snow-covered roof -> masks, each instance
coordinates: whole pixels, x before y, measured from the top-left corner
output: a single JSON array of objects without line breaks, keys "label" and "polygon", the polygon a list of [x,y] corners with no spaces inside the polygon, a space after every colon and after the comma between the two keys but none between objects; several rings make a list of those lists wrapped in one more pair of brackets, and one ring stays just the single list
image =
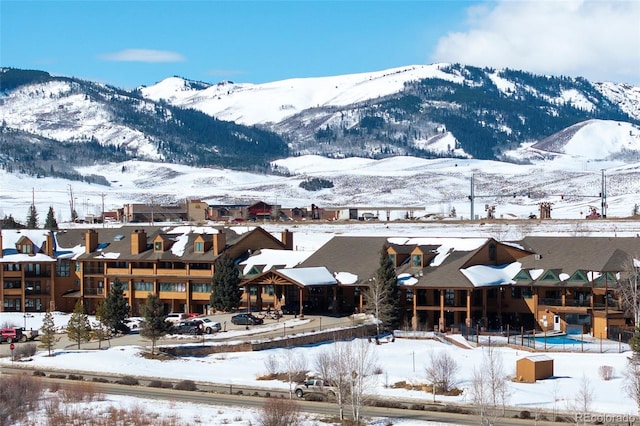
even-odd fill
[{"label": "snow-covered roof", "polygon": [[284,265],[287,268],[292,268],[299,264],[309,257],[314,252],[306,251],[285,250],[269,249],[261,249],[247,259],[241,262],[240,265],[243,265],[243,274],[247,274],[255,266],[259,265],[263,266],[262,272],[269,270],[275,265],[282,266]]},{"label": "snow-covered roof", "polygon": [[338,272],[334,274],[336,279],[340,284],[344,285],[355,284],[358,280],[358,276],[349,272]]},{"label": "snow-covered roof", "polygon": [[338,282],[329,271],[326,267],[308,267],[306,268],[294,268],[278,269],[277,272],[302,285],[308,286],[333,285],[339,283]]},{"label": "snow-covered roof", "polygon": [[394,238],[388,238],[388,242],[392,244],[405,245],[432,246],[438,246],[435,250],[438,254],[431,262],[430,266],[438,266],[442,264],[451,253],[458,251],[465,251],[467,252],[476,250],[488,242],[488,238],[466,238],[430,237],[408,238]]},{"label": "snow-covered roof", "polygon": [[476,265],[466,268],[460,270],[475,287],[497,286],[513,284],[515,283],[512,278],[520,271],[522,266],[520,262],[514,262],[510,264],[496,266],[482,265]]},{"label": "snow-covered roof", "polygon": [[397,276],[397,283],[398,285],[409,286],[414,285],[418,283],[418,279],[413,276],[412,274],[406,273],[402,273]]}]

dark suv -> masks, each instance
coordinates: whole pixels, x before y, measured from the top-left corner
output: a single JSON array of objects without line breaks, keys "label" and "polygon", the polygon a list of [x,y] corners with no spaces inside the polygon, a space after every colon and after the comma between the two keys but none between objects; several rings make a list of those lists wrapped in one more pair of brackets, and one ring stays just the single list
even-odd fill
[{"label": "dark suv", "polygon": [[190,320],[188,321],[181,321],[173,328],[172,332],[175,334],[184,334],[199,335],[203,333],[203,325],[202,321],[196,320]]},{"label": "dark suv", "polygon": [[242,313],[234,315],[231,319],[231,322],[235,325],[256,325],[263,324],[263,319],[257,317],[249,313]]}]

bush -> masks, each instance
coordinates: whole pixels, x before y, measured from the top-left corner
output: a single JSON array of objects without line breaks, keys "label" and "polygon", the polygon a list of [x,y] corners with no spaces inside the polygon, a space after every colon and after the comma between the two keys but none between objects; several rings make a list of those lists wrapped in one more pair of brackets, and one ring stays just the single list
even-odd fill
[{"label": "bush", "polygon": [[525,410],[524,410],[520,412],[519,417],[521,419],[531,419],[531,413],[529,411]]},{"label": "bush", "polygon": [[33,376],[40,377],[46,377],[46,374],[43,372],[39,370],[35,370],[33,373]]},{"label": "bush", "polygon": [[118,384],[127,385],[132,386],[139,385],[139,381],[135,378],[131,376],[124,376],[119,380],[115,382]]},{"label": "bush", "polygon": [[44,387],[42,382],[38,379],[24,374],[17,374],[15,375],[5,375],[0,378],[0,425],[10,425],[18,423],[17,420],[21,419],[28,411],[35,408],[43,392]]},{"label": "bush", "polygon": [[153,380],[149,382],[148,387],[169,389],[173,388],[173,384],[171,382],[165,381],[155,380]]},{"label": "bush", "polygon": [[603,365],[599,367],[599,375],[602,380],[608,381],[613,378],[614,374],[614,368],[611,366],[605,365]]},{"label": "bush", "polygon": [[35,343],[25,343],[17,346],[13,353],[13,360],[16,361],[24,358],[28,358],[34,356],[37,350],[37,347]]},{"label": "bush", "polygon": [[198,389],[194,381],[190,380],[182,380],[176,384],[174,388],[177,390],[194,391],[198,390]]},{"label": "bush", "polygon": [[298,405],[294,400],[285,399],[269,398],[263,406],[258,416],[258,424],[262,426],[292,426],[300,424],[300,413]]}]

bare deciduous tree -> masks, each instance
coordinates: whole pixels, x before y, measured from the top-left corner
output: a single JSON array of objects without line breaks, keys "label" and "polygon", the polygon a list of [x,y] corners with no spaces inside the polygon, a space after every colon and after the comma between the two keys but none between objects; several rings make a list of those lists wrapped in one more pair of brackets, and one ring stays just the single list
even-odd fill
[{"label": "bare deciduous tree", "polygon": [[629,260],[625,272],[625,276],[618,280],[616,284],[616,294],[620,299],[622,303],[622,306],[626,313],[630,314],[634,320],[634,325],[639,328],[640,324],[640,290],[639,286],[640,276],[640,260],[634,258]]},{"label": "bare deciduous tree", "polygon": [[635,401],[637,406],[638,412],[640,415],[640,360],[637,356],[632,358],[630,358],[626,369],[624,375],[625,390],[628,395]]},{"label": "bare deciduous tree", "polygon": [[482,364],[474,369],[471,391],[471,395],[474,405],[479,406],[482,424],[492,424],[499,414],[496,408],[500,406],[503,415],[510,393],[508,378],[504,372],[504,366],[501,354],[495,347],[490,346],[483,349],[483,355]]},{"label": "bare deciduous tree", "polygon": [[425,370],[427,379],[433,388],[433,396],[435,402],[435,396],[437,392],[445,393],[451,391],[456,384],[456,377],[459,367],[453,356],[446,351],[442,351],[435,353],[431,353],[430,358],[430,365]]},{"label": "bare deciduous tree", "polygon": [[590,411],[592,402],[594,398],[593,393],[593,388],[590,381],[584,373],[583,374],[580,383],[576,391],[575,397],[576,411],[582,412],[583,418]]},{"label": "bare deciduous tree", "polygon": [[276,355],[275,353],[270,353],[264,361],[264,364],[268,374],[269,375],[273,377],[274,376],[279,372],[279,359]]},{"label": "bare deciduous tree", "polygon": [[349,397],[351,402],[353,419],[356,423],[360,422],[361,416],[361,408],[372,395],[365,392],[375,388],[373,387],[375,379],[374,372],[377,363],[377,359],[374,350],[377,346],[369,344],[366,340],[360,339],[351,341],[346,346],[347,350],[345,357],[350,372],[349,377]]},{"label": "bare deciduous tree", "polygon": [[283,360],[285,371],[289,385],[289,399],[293,399],[293,390],[295,383],[304,380],[307,370],[307,363],[303,353],[292,349],[287,349]]}]

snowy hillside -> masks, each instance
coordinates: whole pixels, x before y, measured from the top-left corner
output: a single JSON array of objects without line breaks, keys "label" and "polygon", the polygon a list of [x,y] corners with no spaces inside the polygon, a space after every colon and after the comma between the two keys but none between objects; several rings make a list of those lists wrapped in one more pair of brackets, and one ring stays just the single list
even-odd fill
[{"label": "snowy hillside", "polygon": [[[32,178],[0,171],[0,216],[11,214],[18,220],[24,222],[33,196],[42,222],[49,207],[54,206],[59,222],[70,218],[69,188],[73,191],[76,209],[81,217],[100,214],[103,194],[105,210],[122,207],[125,203],[178,203],[186,197],[199,198],[211,204],[249,204],[260,200],[285,207],[309,207],[313,203],[321,207],[372,207],[382,220],[404,219],[404,212],[393,210],[387,219],[386,207],[415,207],[418,220],[449,219],[453,208],[458,219],[470,217],[470,183],[473,175],[475,184],[475,215],[485,217],[484,205],[496,205],[496,218],[525,219],[531,213],[537,214],[539,202],[553,203],[553,219],[582,219],[589,211],[589,206],[600,207],[601,170],[606,168],[608,217],[629,217],[639,200],[637,193],[640,183],[640,163],[626,164],[620,162],[578,161],[565,157],[529,165],[520,165],[493,161],[452,159],[429,160],[412,157],[396,157],[379,160],[356,158],[332,159],[316,156],[301,156],[274,161],[278,168],[291,176],[256,174],[223,169],[197,168],[179,165],[132,161],[79,168],[80,173],[102,175],[111,183],[110,187],[51,178]],[[305,190],[298,185],[311,176],[330,180],[335,187],[312,192]]]},{"label": "snowy hillside", "polygon": [[[136,152],[148,159],[161,160],[162,158],[152,140],[142,132],[126,125],[118,123],[110,109],[105,107],[104,102],[99,102],[80,91],[75,83],[68,81],[52,81],[35,85],[25,85],[10,92],[3,97],[0,106],[4,126],[20,129],[27,132],[62,141],[87,141],[93,138],[107,145],[121,146],[129,151]],[[140,101],[138,108],[153,110],[154,106],[148,102]],[[110,91],[105,87],[105,92]]]},{"label": "snowy hillside", "polygon": [[590,120],[570,127],[551,137],[533,144],[524,145],[517,150],[506,152],[504,157],[520,160],[532,160],[565,156],[570,157],[577,161],[595,161],[607,159],[624,159],[628,161],[639,158],[640,152],[640,127],[631,123],[599,120]]},{"label": "snowy hillside", "polygon": [[464,78],[442,72],[438,63],[433,65],[417,65],[397,68],[374,72],[325,77],[291,79],[261,84],[237,84],[226,82],[200,90],[185,89],[184,81],[175,77],[164,80],[158,84],[140,89],[144,96],[154,100],[164,99],[178,106],[193,108],[222,120],[234,121],[241,124],[251,125],[272,122],[279,122],[306,109],[318,107],[350,105],[367,100],[396,93],[403,89],[404,83],[431,77],[461,83]]}]

